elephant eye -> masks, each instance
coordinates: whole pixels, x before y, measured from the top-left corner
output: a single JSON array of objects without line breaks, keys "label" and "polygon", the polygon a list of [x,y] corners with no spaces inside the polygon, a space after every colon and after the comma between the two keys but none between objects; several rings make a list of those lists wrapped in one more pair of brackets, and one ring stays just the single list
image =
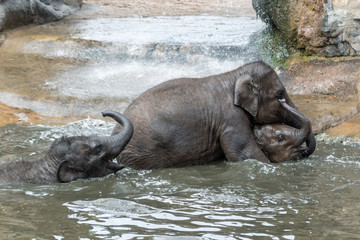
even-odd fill
[{"label": "elephant eye", "polygon": [[95,154],[98,155],[103,151],[103,147],[101,146],[97,146],[94,151]]},{"label": "elephant eye", "polygon": [[278,142],[284,142],[286,139],[281,135],[279,135],[278,138]]},{"label": "elephant eye", "polygon": [[283,91],[278,91],[276,97],[278,99],[283,99],[284,97],[284,95]]}]

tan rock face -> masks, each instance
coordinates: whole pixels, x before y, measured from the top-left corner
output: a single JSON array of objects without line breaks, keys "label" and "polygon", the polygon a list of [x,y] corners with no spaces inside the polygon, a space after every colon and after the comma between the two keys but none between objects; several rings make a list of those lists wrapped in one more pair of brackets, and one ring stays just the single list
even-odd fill
[{"label": "tan rock face", "polygon": [[307,53],[330,57],[337,56],[352,56],[360,54],[360,0],[334,0],[330,1],[322,0],[302,0],[298,1],[292,0],[287,1],[283,0],[277,0],[273,1],[267,0],[253,0],[254,7],[260,17],[267,22],[271,23],[278,29],[291,45],[299,49],[304,49]]},{"label": "tan rock face", "polygon": [[360,137],[360,115],[358,114],[353,118],[345,122],[340,125],[330,129],[325,132],[328,134],[334,136],[343,136],[356,137]]},{"label": "tan rock face", "polygon": [[28,109],[17,108],[8,106],[0,102],[0,113],[1,111],[0,120],[0,126],[8,124],[16,124],[16,123],[24,125],[42,124],[43,125],[62,125],[82,119],[84,118],[82,117],[71,116],[55,117],[51,118],[47,116],[43,116],[39,114]]},{"label": "tan rock face", "polygon": [[[294,61],[286,71],[280,74],[287,90],[290,94],[305,95],[314,95],[337,96],[337,97],[344,96],[357,96],[357,87],[360,77],[360,59],[349,59],[331,59],[317,59],[306,61],[300,61],[298,62]],[[307,87],[303,87],[305,83]]]},{"label": "tan rock face", "polygon": [[[356,58],[324,58],[322,59],[314,59],[310,60],[296,59],[289,61],[290,67],[279,72],[279,74],[287,90],[292,96],[294,102],[301,112],[305,114],[310,119],[314,132],[318,133],[342,124],[333,131],[329,130],[328,133],[335,135],[345,135],[350,136],[348,131],[360,125],[358,116],[352,119],[358,113],[360,98],[359,92],[360,84],[360,59]],[[351,136],[360,136],[356,130]]]}]

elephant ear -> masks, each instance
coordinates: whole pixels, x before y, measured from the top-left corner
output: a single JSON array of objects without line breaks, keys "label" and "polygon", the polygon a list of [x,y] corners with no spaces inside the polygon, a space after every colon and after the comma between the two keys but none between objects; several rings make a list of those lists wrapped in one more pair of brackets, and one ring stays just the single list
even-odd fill
[{"label": "elephant ear", "polygon": [[251,114],[254,118],[257,114],[258,110],[258,105],[259,85],[255,83],[255,79],[250,75],[248,74],[244,74],[239,77],[236,81],[235,85],[234,98],[234,104],[241,107]]},{"label": "elephant ear", "polygon": [[66,183],[80,179],[86,178],[86,174],[85,174],[84,170],[77,168],[73,167],[71,163],[68,161],[62,161],[60,165],[57,172],[57,177],[58,181],[62,183]]}]

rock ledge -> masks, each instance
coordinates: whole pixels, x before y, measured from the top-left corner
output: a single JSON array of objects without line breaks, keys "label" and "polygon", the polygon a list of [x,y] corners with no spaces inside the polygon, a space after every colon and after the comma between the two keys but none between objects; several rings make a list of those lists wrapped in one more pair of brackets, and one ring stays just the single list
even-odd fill
[{"label": "rock ledge", "polygon": [[[15,28],[24,25],[32,23],[43,23],[58,20],[75,12],[79,10],[82,4],[82,0],[0,0],[0,33],[5,30]],[[2,41],[0,37],[0,46]]]}]

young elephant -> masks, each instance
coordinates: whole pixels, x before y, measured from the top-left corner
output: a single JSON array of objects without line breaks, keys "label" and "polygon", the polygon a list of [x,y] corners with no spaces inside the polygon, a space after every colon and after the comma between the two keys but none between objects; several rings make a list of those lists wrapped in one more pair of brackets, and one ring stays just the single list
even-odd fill
[{"label": "young elephant", "polygon": [[111,117],[124,127],[117,135],[107,137],[89,136],[62,137],[54,142],[45,156],[41,159],[33,161],[17,161],[4,164],[0,167],[0,182],[24,182],[40,184],[48,184],[58,182],[64,183],[74,181],[78,179],[83,179],[97,177],[102,177],[120,170],[125,167],[111,160],[117,157],[131,139],[133,132],[133,128],[132,124],[126,117],[119,113],[114,111],[105,111],[101,115]]},{"label": "young elephant", "polygon": [[[118,157],[118,162],[135,169],[147,169],[179,167],[204,164],[223,159],[234,162],[250,159],[255,159],[265,162],[269,162],[269,158],[265,155],[256,142],[253,131],[253,126],[266,124],[283,123],[298,129],[302,123],[280,104],[279,99],[285,99],[288,105],[295,107],[275,71],[268,65],[263,62],[252,62],[226,73],[200,78],[184,78],[170,80],[148,90],[142,94],[123,112],[134,124],[134,135],[128,145]],[[309,149],[306,155],[312,154],[316,146],[315,136],[311,132],[306,140],[306,144]],[[117,134],[122,128],[117,124],[112,134]]]},{"label": "young elephant", "polygon": [[280,102],[283,107],[287,110],[296,118],[300,121],[301,125],[300,129],[292,127],[287,125],[281,124],[274,124],[258,125],[254,127],[254,132],[255,140],[261,149],[269,159],[270,161],[275,162],[281,162],[298,159],[302,157],[307,156],[308,147],[302,145],[306,140],[311,132],[311,124],[308,118],[298,111],[297,109],[290,106],[286,103],[285,99],[281,99]]}]

